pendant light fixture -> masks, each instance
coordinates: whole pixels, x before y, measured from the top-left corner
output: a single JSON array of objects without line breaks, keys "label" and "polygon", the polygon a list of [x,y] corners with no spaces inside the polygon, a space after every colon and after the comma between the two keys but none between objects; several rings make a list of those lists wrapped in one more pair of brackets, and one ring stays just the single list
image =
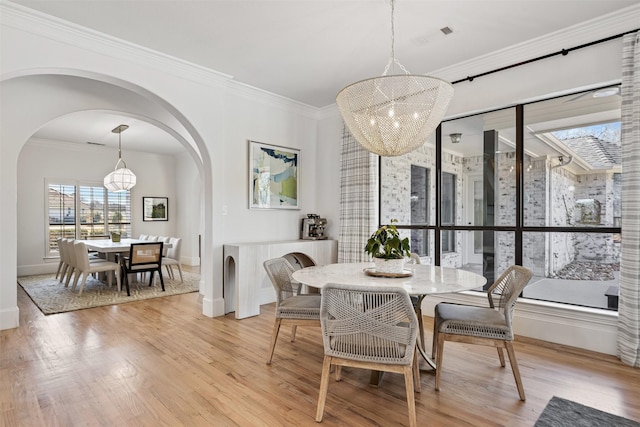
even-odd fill
[{"label": "pendant light fixture", "polygon": [[[391,56],[381,76],[357,82],[346,87],[339,92],[336,99],[341,115],[354,138],[368,150],[381,156],[398,156],[414,150],[421,146],[440,123],[447,109],[453,94],[453,87],[450,83],[434,77],[410,74],[395,57],[394,44],[394,0],[391,0]],[[394,70],[395,64],[405,73],[398,75],[386,75],[390,68]]]},{"label": "pendant light fixture", "polygon": [[104,178],[104,185],[110,192],[119,192],[129,190],[136,185],[136,176],[127,166],[121,155],[121,133],[130,127],[128,125],[122,124],[113,129],[112,132],[118,134],[118,161],[116,164],[115,169]]}]

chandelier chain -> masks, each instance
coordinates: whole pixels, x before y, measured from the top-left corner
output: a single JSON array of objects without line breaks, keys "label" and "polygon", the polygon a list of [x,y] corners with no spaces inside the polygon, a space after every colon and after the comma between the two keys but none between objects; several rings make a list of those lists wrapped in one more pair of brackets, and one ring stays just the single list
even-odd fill
[{"label": "chandelier chain", "polygon": [[395,0],[390,0],[391,10],[391,53],[390,57],[382,74],[385,77],[391,67],[392,74],[396,73],[395,72],[395,64],[406,74],[410,74],[410,72],[396,59],[395,54]]}]

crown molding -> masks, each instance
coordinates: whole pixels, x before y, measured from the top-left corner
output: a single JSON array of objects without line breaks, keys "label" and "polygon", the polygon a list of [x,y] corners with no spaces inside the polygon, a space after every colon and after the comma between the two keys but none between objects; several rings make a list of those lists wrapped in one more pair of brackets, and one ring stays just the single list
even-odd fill
[{"label": "crown molding", "polygon": [[150,67],[196,83],[219,87],[223,86],[234,93],[254,100],[258,99],[268,104],[300,113],[313,118],[317,118],[318,108],[233,80],[234,76],[223,73],[140,46],[135,44],[52,16],[8,1],[2,0],[0,4],[0,23],[13,28],[102,55],[122,60],[146,67]]},{"label": "crown molding", "polygon": [[318,108],[259,88],[234,80],[229,80],[227,84],[231,91],[236,95],[240,96],[253,102],[257,102],[290,112],[303,115],[313,119],[317,119],[319,112]]},{"label": "crown molding", "polygon": [[129,42],[70,22],[8,1],[3,1],[0,5],[0,23],[42,37],[100,54],[145,66],[156,68],[180,77],[204,84],[221,83],[233,78],[233,76],[218,72]]},{"label": "crown molding", "polygon": [[617,11],[537,38],[477,57],[473,59],[434,71],[428,74],[450,81],[455,81],[486,72],[515,64],[565,49],[571,48],[633,30],[639,29],[640,17],[640,3]]}]

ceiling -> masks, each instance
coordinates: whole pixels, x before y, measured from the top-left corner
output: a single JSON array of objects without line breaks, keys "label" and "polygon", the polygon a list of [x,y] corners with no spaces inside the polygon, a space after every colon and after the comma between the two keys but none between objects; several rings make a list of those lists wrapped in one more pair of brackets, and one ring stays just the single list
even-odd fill
[{"label": "ceiling", "polygon": [[[382,74],[391,52],[391,8],[388,0],[288,0],[283,1],[261,0],[248,1],[236,0],[83,0],[69,1],[47,0],[15,0],[13,2],[71,22],[232,76],[234,80],[319,108],[333,104],[338,91],[350,83]],[[398,0],[395,6],[395,56],[413,74],[424,74],[566,28],[636,4],[637,0]],[[87,116],[47,125],[35,137],[57,139],[62,137],[71,142],[99,141],[110,136],[111,123],[97,133],[90,131],[86,123],[97,123],[100,118]],[[142,142],[128,148],[158,152],[165,143],[179,144],[171,136],[154,128],[158,134],[152,147]],[[121,135],[134,145],[132,128]],[[448,26],[453,32],[447,36],[440,30]],[[140,126],[154,127],[141,122]]]}]

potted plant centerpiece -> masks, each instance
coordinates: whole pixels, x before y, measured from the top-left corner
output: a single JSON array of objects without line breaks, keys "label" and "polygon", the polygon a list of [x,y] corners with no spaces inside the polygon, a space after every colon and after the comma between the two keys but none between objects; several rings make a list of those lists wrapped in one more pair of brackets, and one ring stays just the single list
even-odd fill
[{"label": "potted plant centerpiece", "polygon": [[384,225],[379,228],[370,236],[365,247],[365,252],[372,256],[378,273],[400,274],[404,272],[404,265],[407,259],[410,255],[410,244],[408,238],[401,239],[399,232],[396,227],[397,219],[392,219],[388,225]]}]

